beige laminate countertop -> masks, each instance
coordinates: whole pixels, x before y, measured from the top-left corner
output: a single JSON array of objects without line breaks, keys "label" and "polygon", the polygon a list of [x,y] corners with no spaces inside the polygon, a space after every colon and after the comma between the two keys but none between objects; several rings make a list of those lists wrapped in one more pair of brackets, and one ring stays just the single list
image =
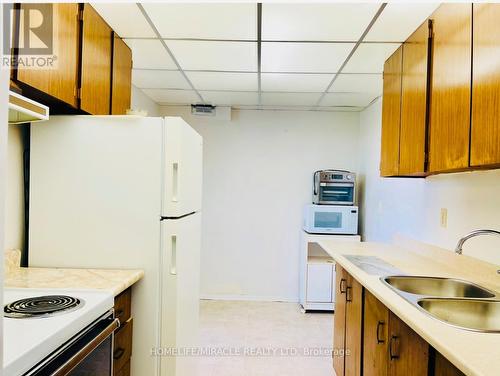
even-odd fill
[{"label": "beige laminate countertop", "polygon": [[33,268],[35,267],[21,268],[19,267],[11,270],[5,275],[4,284],[4,288],[35,288],[39,289],[46,288],[91,289],[96,289],[105,290],[111,292],[116,296],[141,279],[144,275],[144,271],[137,269],[130,270],[124,269],[115,270],[107,269],[81,269],[59,268]]},{"label": "beige laminate countertop", "polygon": [[320,241],[320,245],[339,264],[392,311],[431,345],[463,372],[468,375],[498,375],[500,371],[500,333],[482,333],[465,330],[453,327],[431,317],[418,309],[380,281],[380,276],[368,274],[344,257],[344,255],[354,255],[375,256],[389,263],[408,274],[461,278],[471,281],[500,293],[500,277],[497,273],[498,266],[477,260],[471,257],[456,254],[447,250],[410,241],[396,245],[367,242],[357,243],[333,241]]}]

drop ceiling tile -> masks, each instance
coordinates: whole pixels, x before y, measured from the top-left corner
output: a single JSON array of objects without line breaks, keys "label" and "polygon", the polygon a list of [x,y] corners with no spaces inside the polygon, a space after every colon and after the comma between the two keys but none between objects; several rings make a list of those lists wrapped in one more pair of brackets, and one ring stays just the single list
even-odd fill
[{"label": "drop ceiling tile", "polygon": [[261,105],[284,106],[311,106],[316,104],[322,93],[273,93],[265,92],[261,94]]},{"label": "drop ceiling tile", "polygon": [[201,102],[199,98],[194,91],[186,90],[180,90],[158,89],[145,89],[142,91],[154,101],[158,103],[165,104],[193,104]]},{"label": "drop ceiling tile", "polygon": [[257,73],[241,73],[219,72],[185,72],[197,90],[220,90],[247,91],[258,91],[258,77]]},{"label": "drop ceiling tile", "polygon": [[159,40],[145,39],[125,39],[125,41],[132,51],[133,68],[140,69],[177,69],[177,67]]},{"label": "drop ceiling tile", "polygon": [[258,92],[241,92],[219,91],[201,91],[200,93],[205,100],[206,101],[214,105],[258,105]]},{"label": "drop ceiling tile", "polygon": [[401,45],[398,43],[362,43],[358,48],[342,71],[344,73],[383,73],[383,67],[385,60]]},{"label": "drop ceiling tile", "polygon": [[382,74],[340,74],[336,79],[333,84],[329,91],[330,92],[361,92],[378,94],[382,94],[383,85],[383,81]]},{"label": "drop ceiling tile", "polygon": [[262,40],[309,40],[352,41],[356,42],[360,37],[370,22],[380,6],[379,4],[360,3],[346,4],[268,4],[264,3],[262,11]]},{"label": "drop ceiling tile", "polygon": [[319,106],[345,106],[364,107],[370,104],[378,95],[374,94],[364,93],[327,93],[321,102]]},{"label": "drop ceiling tile", "polygon": [[340,67],[354,46],[354,43],[288,43],[266,42],[262,44],[262,72],[306,72],[327,73],[336,72]]},{"label": "drop ceiling tile", "polygon": [[167,40],[167,44],[184,70],[221,70],[244,71],[257,71],[257,43],[249,42],[236,42],[202,41]]},{"label": "drop ceiling tile", "polygon": [[205,4],[197,3],[185,4],[173,3],[167,4],[163,3],[144,3],[143,5],[146,11],[160,33],[165,38],[189,38],[212,39],[228,39],[257,40],[257,8],[256,4],[238,4],[218,3]]},{"label": "drop ceiling tile", "polygon": [[144,38],[155,37],[155,35],[149,24],[138,7],[135,3],[122,3],[118,4],[114,3],[90,3],[115,32],[122,38]]},{"label": "drop ceiling tile", "polygon": [[333,74],[295,74],[273,73],[262,73],[261,78],[261,89],[264,91],[280,91],[303,92],[321,92],[325,90],[333,77]]},{"label": "drop ceiling tile", "polygon": [[439,5],[439,3],[388,3],[386,7],[364,39],[366,41],[402,42],[406,40],[411,34],[415,30],[428,18]]},{"label": "drop ceiling tile", "polygon": [[139,88],[153,88],[176,89],[185,89],[190,90],[191,88],[184,76],[178,71],[152,70],[148,70],[132,69],[132,83]]}]

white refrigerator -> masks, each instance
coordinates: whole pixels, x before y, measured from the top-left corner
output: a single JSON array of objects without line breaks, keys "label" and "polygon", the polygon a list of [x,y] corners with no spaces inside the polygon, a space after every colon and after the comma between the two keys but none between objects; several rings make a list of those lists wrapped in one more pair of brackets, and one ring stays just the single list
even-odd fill
[{"label": "white refrigerator", "polygon": [[145,277],[135,285],[132,292],[133,346],[131,364],[132,375],[190,376],[195,374],[195,361],[186,357],[155,356],[154,348],[191,347],[197,345],[199,314],[199,275],[202,177],[202,137],[179,117],[153,118],[129,116],[53,116],[47,123],[31,126],[30,145],[29,247],[29,266],[36,267],[108,268],[140,268],[145,270]]}]

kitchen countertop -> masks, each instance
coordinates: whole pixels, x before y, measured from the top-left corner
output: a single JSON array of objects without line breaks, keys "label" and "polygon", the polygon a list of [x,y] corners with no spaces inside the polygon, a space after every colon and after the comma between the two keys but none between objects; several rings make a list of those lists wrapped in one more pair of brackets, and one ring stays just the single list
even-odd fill
[{"label": "kitchen countertop", "polygon": [[83,289],[94,289],[103,290],[111,292],[116,296],[141,279],[144,275],[144,271],[139,269],[89,269],[55,268],[19,267],[19,258],[18,251],[7,251],[5,255],[5,265],[4,288],[33,288],[37,289],[54,288]]},{"label": "kitchen countertop", "polygon": [[380,276],[368,274],[347,259],[343,255],[375,256],[389,263],[407,274],[459,278],[471,281],[500,293],[500,275],[496,274],[499,267],[465,255],[458,255],[448,250],[405,239],[399,238],[395,244],[387,244],[368,242],[356,243],[332,241],[322,241],[318,243],[340,265],[393,312],[438,351],[463,372],[468,375],[497,375],[500,368],[500,333],[480,333],[453,327],[427,315],[418,309],[380,281]]}]

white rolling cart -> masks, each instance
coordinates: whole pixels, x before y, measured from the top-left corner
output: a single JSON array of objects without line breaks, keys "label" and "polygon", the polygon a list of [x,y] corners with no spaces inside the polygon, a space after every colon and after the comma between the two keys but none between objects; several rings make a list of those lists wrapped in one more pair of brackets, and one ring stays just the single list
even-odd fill
[{"label": "white rolling cart", "polygon": [[335,263],[331,256],[319,246],[318,242],[326,240],[360,242],[362,238],[358,235],[341,235],[319,234],[310,234],[302,230],[301,237],[300,260],[300,302],[303,312],[312,310],[329,311],[334,311],[335,307],[335,290],[334,286],[335,280]]}]

